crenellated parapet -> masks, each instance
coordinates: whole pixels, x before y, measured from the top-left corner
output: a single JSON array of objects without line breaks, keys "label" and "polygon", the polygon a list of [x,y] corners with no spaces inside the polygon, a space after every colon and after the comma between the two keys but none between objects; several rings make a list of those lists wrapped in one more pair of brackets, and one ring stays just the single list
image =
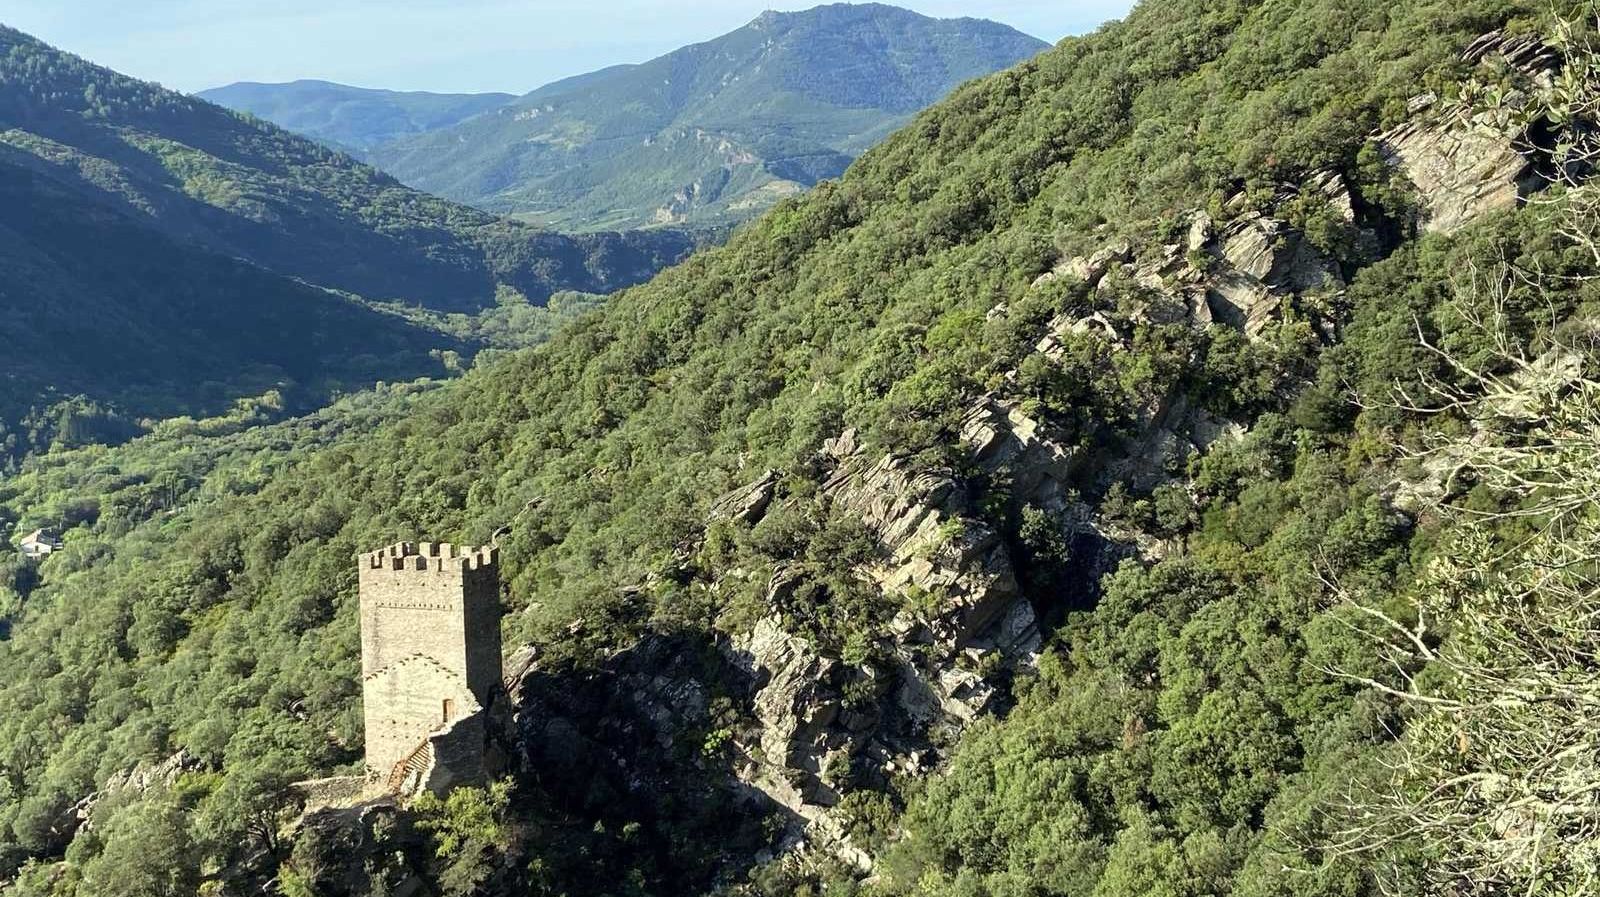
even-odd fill
[{"label": "crenellated parapet", "polygon": [[498,548],[491,546],[475,547],[454,545],[450,543],[413,542],[401,542],[363,555],[363,568],[371,570],[438,572],[461,570],[473,570],[498,565]]}]

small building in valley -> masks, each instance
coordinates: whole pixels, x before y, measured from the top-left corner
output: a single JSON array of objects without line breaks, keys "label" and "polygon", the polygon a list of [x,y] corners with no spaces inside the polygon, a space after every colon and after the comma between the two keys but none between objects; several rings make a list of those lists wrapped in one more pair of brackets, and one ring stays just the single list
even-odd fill
[{"label": "small building in valley", "polygon": [[59,537],[54,532],[44,529],[38,529],[23,538],[20,545],[22,555],[31,560],[40,560],[61,549],[63,545]]}]

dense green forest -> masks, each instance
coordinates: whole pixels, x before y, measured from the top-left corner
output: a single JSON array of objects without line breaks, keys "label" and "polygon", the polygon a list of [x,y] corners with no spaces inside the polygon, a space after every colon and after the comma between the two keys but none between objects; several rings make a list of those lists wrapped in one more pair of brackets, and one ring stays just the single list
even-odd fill
[{"label": "dense green forest", "polygon": [[673,223],[718,224],[746,220],[783,198],[841,173],[848,162],[964,81],[1000,70],[1047,48],[1044,42],[997,23],[974,19],[934,19],[894,6],[870,4],[831,4],[800,12],[767,12],[741,29],[637,65],[621,65],[548,84],[502,107],[454,125],[377,146],[369,155],[375,164],[413,186],[473,205],[568,230],[647,227]]},{"label": "dense green forest", "polygon": [[546,233],[409,190],[371,168],[266,124],[99,67],[0,27],[0,338],[7,349],[0,361],[0,467],[56,444],[115,439],[138,432],[144,419],[224,413],[238,399],[275,392],[292,414],[320,407],[330,396],[384,381],[444,375],[485,346],[523,345],[545,331],[538,309],[559,293],[601,293],[641,281],[719,234],[656,233],[570,237]]},{"label": "dense green forest", "polygon": [[171,238],[244,258],[278,272],[380,301],[401,301],[446,310],[474,310],[491,305],[498,284],[505,284],[536,301],[565,288],[604,293],[643,280],[692,249],[694,237],[673,231],[568,237],[533,229],[411,190],[353,159],[255,119],[96,66],[11,29],[0,29],[0,138],[32,157],[35,172],[134,215]]},{"label": "dense green forest", "polygon": [[[1545,815],[1574,831],[1484,875],[1466,839],[1409,840],[1372,794],[1425,810],[1436,780],[1514,778],[1502,761],[1503,704],[1467,704],[1435,653],[1474,671],[1530,618],[1511,578],[1501,612],[1474,626],[1472,543],[1513,542],[1557,513],[1536,501],[1475,535],[1454,512],[1516,512],[1518,478],[1483,474],[1434,482],[1429,446],[1520,444],[1533,465],[1576,440],[1599,390],[1554,390],[1572,409],[1565,432],[1537,430],[1546,405],[1511,401],[1488,381],[1559,342],[1579,349],[1556,369],[1592,368],[1595,240],[1555,212],[1585,206],[1584,186],[1450,233],[1426,233],[1425,205],[1372,136],[1425,113],[1417,95],[1528,108],[1529,78],[1505,60],[1461,55],[1482,34],[1560,34],[1544,5],[1496,0],[1307,0],[1296,2],[1146,0],[1126,20],[960,89],[810,195],[783,203],[730,240],[576,318],[544,345],[486,359],[451,384],[383,388],[306,419],[250,428],[251,407],[223,420],[180,422],[119,448],[83,447],[38,458],[0,485],[0,517],[64,530],[67,547],[37,567],[9,562],[0,583],[0,870],[18,894],[384,893],[418,876],[444,894],[1365,895],[1398,881],[1400,893],[1581,893],[1595,855],[1585,788]],[[794,822],[761,800],[732,799],[737,742],[762,721],[726,648],[768,621],[847,669],[846,709],[872,708],[897,677],[894,621],[950,597],[888,588],[868,574],[885,550],[851,507],[832,505],[842,440],[885,469],[954,484],[970,511],[941,537],[993,532],[1046,636],[1036,665],[1006,668],[966,655],[1001,697],[951,741],[927,746],[941,767],[872,778],[845,760],[837,816],[874,873],[820,850],[773,860]],[[355,768],[361,747],[354,555],[404,537],[482,543],[499,532],[508,589],[507,645],[535,644],[540,663],[523,694],[529,762],[504,783],[288,835],[294,779]],[[1221,226],[1276,215],[1297,259],[1320,259],[1320,281],[1276,286],[1269,313],[1234,323],[1163,311],[1181,284],[1222,276],[1199,212]],[[1060,505],[1031,504],[1017,469],[981,467],[965,446],[974,401],[1007,401],[1076,464]],[[653,677],[696,683],[707,699],[664,744],[617,713]],[[1236,433],[1134,472],[1177,399]],[[1588,732],[1593,654],[1565,642],[1547,705],[1573,710],[1561,736]],[[109,793],[77,829],[73,807],[121,771],[180,755],[187,762],[169,783]],[[711,513],[715,499],[771,470],[777,497],[759,523]],[[1069,263],[1124,241],[1129,260],[1170,258],[1174,274],[1145,279]],[[610,736],[602,751],[550,748],[542,716],[569,699],[576,730]],[[1363,624],[1375,614],[1424,630],[1407,658]],[[1592,531],[1592,489],[1535,493]],[[1582,94],[1598,67],[1570,47],[1569,71],[1544,90]],[[1475,429],[1478,405],[1524,421],[1525,437]],[[1481,810],[1463,824],[1480,838],[1522,823]],[[1593,105],[1554,103],[1547,125],[1592,121]],[[1399,676],[1445,684],[1419,711]],[[1348,186],[1348,212],[1326,187],[1330,170]],[[1590,555],[1566,572],[1583,592]],[[1092,558],[1119,558],[1103,579]]]}]

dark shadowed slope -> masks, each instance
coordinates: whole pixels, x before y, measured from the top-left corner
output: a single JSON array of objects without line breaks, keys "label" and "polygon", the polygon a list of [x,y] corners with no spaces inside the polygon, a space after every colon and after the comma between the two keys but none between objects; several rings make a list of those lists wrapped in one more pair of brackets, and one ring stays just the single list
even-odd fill
[{"label": "dark shadowed slope", "polygon": [[18,447],[4,444],[25,412],[78,394],[136,416],[220,412],[238,398],[278,390],[294,399],[317,400],[335,390],[357,388],[376,379],[405,379],[444,372],[429,351],[463,349],[459,342],[336,294],[278,275],[248,262],[175,242],[108,200],[35,171],[22,151],[0,144],[0,412],[0,461]]}]

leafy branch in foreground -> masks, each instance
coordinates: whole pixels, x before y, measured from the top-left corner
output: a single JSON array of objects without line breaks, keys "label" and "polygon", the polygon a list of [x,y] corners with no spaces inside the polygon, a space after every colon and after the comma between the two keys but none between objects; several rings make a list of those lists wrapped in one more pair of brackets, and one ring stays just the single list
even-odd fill
[{"label": "leafy branch in foreground", "polygon": [[[1578,355],[1563,347],[1517,367],[1513,375],[1489,377],[1493,389],[1475,404],[1474,438],[1450,441],[1450,464],[1502,496],[1503,510],[1456,510],[1460,524],[1420,581],[1409,620],[1351,602],[1380,630],[1398,684],[1360,680],[1412,705],[1415,715],[1387,766],[1387,779],[1349,797],[1356,812],[1331,846],[1335,854],[1417,855],[1429,885],[1464,888],[1466,893],[1588,893],[1600,875],[1600,512],[1600,383],[1582,374]],[[1417,882],[1385,881],[1391,892],[1414,892]],[[1376,864],[1397,874],[1403,864]],[[1449,633],[1440,643],[1433,629]]]},{"label": "leafy branch in foreground", "polygon": [[[1591,894],[1600,880],[1600,379],[1596,379],[1600,326],[1582,318],[1569,322],[1542,351],[1531,352],[1513,336],[1515,310],[1547,303],[1552,291],[1593,283],[1593,274],[1565,275],[1500,262],[1486,268],[1471,265],[1457,283],[1455,311],[1488,349],[1471,359],[1418,335],[1455,383],[1424,378],[1421,394],[1402,392],[1399,403],[1409,411],[1428,413],[1437,425],[1413,458],[1462,500],[1441,505],[1450,528],[1402,614],[1341,593],[1393,672],[1387,681],[1332,671],[1397,699],[1411,715],[1404,734],[1377,779],[1350,787],[1344,824],[1325,847],[1333,858],[1370,857],[1380,885],[1388,892]],[[1548,42],[1567,63],[1559,74],[1519,95],[1477,86],[1464,91],[1465,116],[1478,125],[1555,136],[1546,149],[1556,189],[1531,203],[1573,249],[1600,262],[1600,189],[1588,181],[1600,158],[1600,57],[1593,3],[1588,20],[1557,20]]]}]

